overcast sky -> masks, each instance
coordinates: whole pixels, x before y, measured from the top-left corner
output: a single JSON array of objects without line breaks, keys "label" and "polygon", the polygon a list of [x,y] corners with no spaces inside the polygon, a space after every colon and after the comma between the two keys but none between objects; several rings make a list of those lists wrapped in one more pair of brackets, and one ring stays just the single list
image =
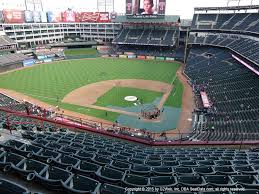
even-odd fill
[{"label": "overcast sky", "polygon": [[[72,8],[77,11],[99,11],[104,11],[105,9],[104,3],[99,3],[99,7],[97,7],[97,1],[101,2],[105,2],[109,5],[106,8],[107,11],[113,11],[112,2],[114,1],[114,11],[118,13],[125,13],[126,8],[125,3],[126,0],[42,0],[42,4],[45,11],[52,11],[56,10],[63,11],[68,8]],[[192,19],[193,14],[194,10],[194,7],[198,7],[221,6],[226,6],[228,1],[229,0],[166,0],[167,7],[166,8],[166,15],[179,15],[183,19]],[[24,5],[25,0],[0,0],[0,9],[3,8],[19,9],[24,9],[25,3]],[[245,0],[241,0],[240,5],[250,5],[252,1],[254,5],[259,5],[259,0]],[[228,4],[231,6],[238,5],[238,0],[233,0]],[[27,0],[27,2],[33,2],[32,0]],[[41,0],[34,0],[34,2],[40,1]]]}]

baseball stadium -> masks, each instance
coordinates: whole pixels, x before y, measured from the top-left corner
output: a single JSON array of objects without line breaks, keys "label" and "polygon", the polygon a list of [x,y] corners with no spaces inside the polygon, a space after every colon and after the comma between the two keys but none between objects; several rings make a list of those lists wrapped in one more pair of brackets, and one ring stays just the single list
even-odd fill
[{"label": "baseball stadium", "polygon": [[[48,0],[0,0],[0,7],[0,194],[25,194],[29,193],[54,194],[68,193],[79,194],[204,194],[259,194],[259,15],[259,2],[242,0],[223,0],[223,4],[197,0],[197,2],[168,0],[62,0],[61,4]],[[171,6],[185,7],[180,12]]]}]

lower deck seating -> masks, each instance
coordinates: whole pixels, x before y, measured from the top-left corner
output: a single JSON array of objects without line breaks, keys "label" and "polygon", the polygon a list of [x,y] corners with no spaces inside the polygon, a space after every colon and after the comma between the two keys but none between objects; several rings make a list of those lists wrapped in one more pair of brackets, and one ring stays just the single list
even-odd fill
[{"label": "lower deck seating", "polygon": [[191,80],[197,98],[199,98],[200,92],[204,91],[208,96],[211,106],[200,122],[201,124],[198,128],[196,135],[192,137],[195,140],[211,140],[226,141],[259,140],[259,122],[259,79],[257,75],[246,67],[238,62],[233,58],[228,50],[214,47],[202,47],[191,49],[185,72]]}]

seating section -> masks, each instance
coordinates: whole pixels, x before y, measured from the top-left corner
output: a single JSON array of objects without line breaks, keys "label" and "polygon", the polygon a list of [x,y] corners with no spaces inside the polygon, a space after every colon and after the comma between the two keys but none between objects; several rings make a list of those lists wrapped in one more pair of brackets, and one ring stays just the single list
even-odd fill
[{"label": "seating section", "polygon": [[16,44],[16,42],[8,37],[9,36],[4,35],[0,35],[0,47],[13,44]]},{"label": "seating section", "polygon": [[203,30],[222,30],[235,31],[239,31],[257,33],[259,32],[259,22],[258,13],[223,13],[219,14],[195,14],[193,19],[192,26],[191,25],[192,30],[198,30],[196,29]]},{"label": "seating section", "polygon": [[36,115],[49,117],[51,114],[51,112],[40,107],[36,105],[30,103],[26,101],[22,102],[20,102],[2,93],[0,93],[0,107],[3,108],[15,111],[17,112],[28,113],[32,115]]},{"label": "seating section", "polygon": [[8,65],[21,63],[25,60],[29,58],[28,57],[20,53],[10,54],[1,55],[1,52],[0,55],[0,67],[2,66],[6,66]]},{"label": "seating section", "polygon": [[193,32],[190,36],[189,44],[193,44],[210,45],[224,47],[228,48],[240,54],[250,60],[258,64],[259,64],[259,57],[258,59],[259,51],[259,40],[256,38],[249,36],[231,34],[209,33],[204,34],[204,32],[201,36],[199,33],[197,37]]},{"label": "seating section", "polygon": [[[186,68],[185,73],[191,80],[196,98],[196,102],[202,101],[201,100],[200,92],[202,91],[207,93],[211,106],[208,110],[198,113],[198,120],[196,123],[196,134],[191,138],[194,140],[204,140],[227,141],[258,140],[259,124],[259,80],[257,75],[246,67],[232,58],[231,53],[226,49],[211,47],[196,47],[191,49]],[[253,67],[258,70],[258,67]]]},{"label": "seating section", "polygon": [[169,46],[174,46],[179,33],[177,30],[156,29],[155,29],[122,29],[122,31],[118,33],[118,36],[114,39],[114,43],[120,44],[124,44],[143,45],[150,45]]},{"label": "seating section", "polygon": [[[147,147],[143,145],[130,143],[114,139],[110,139],[100,136],[88,133],[75,133],[69,132],[38,133],[33,133],[34,140],[20,142],[16,139],[6,141],[0,144],[1,149],[0,158],[0,166],[5,169],[4,173],[8,175],[19,175],[20,178],[33,184],[40,184],[49,190],[61,192],[76,193],[92,193],[115,194],[126,193],[131,194],[139,192],[128,192],[123,188],[140,188],[144,187],[157,188],[205,187],[210,188],[231,188],[249,190],[251,194],[258,192],[259,184],[258,176],[259,174],[259,153],[247,150],[240,150],[221,148],[177,148],[167,147],[161,148]],[[176,192],[166,192],[162,189],[157,192],[150,192],[159,194],[168,193],[178,193]],[[26,148],[31,146],[35,146],[28,156]],[[62,147],[52,146],[57,142],[67,142],[62,144],[56,143]],[[88,157],[78,157],[83,154],[89,153]],[[63,151],[75,149],[77,152],[65,152]],[[79,140],[81,146],[74,147]],[[13,184],[9,189],[10,190],[18,185]],[[41,140],[46,142],[40,145]],[[38,156],[44,156],[43,160]],[[23,192],[28,192],[25,188]],[[99,161],[97,158],[103,158]]]}]

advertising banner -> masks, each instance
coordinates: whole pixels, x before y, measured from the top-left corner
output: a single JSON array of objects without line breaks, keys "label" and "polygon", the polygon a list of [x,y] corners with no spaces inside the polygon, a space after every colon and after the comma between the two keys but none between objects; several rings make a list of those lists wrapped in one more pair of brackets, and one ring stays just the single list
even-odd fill
[{"label": "advertising banner", "polygon": [[150,60],[154,60],[156,58],[153,56],[146,56],[146,59]]},{"label": "advertising banner", "polygon": [[119,55],[119,58],[127,58],[127,55]]},{"label": "advertising banner", "polygon": [[175,59],[170,57],[166,57],[166,60],[169,61],[174,61]]},{"label": "advertising banner", "polygon": [[148,16],[165,15],[166,5],[166,0],[126,0],[126,15],[129,16],[140,16],[137,18],[155,18],[153,17],[145,17]]},{"label": "advertising banner", "polygon": [[166,0],[159,0],[158,9],[158,14],[161,15],[165,15],[166,4]]},{"label": "advertising banner", "polygon": [[132,15],[133,11],[133,4],[132,0],[126,0],[126,15]]},{"label": "advertising banner", "polygon": [[52,62],[52,59],[50,58],[45,59],[43,60],[45,64],[46,63]]},{"label": "advertising banner", "polygon": [[35,60],[33,59],[28,59],[30,60],[25,60],[23,61],[23,65],[24,67],[31,66],[35,64]]},{"label": "advertising banner", "polygon": [[45,55],[41,55],[37,56],[38,60],[43,60],[47,58]]},{"label": "advertising banner", "polygon": [[34,23],[41,23],[41,16],[40,12],[36,11],[33,12],[33,17]]},{"label": "advertising banner", "polygon": [[136,55],[128,55],[129,60],[130,59],[132,59],[136,58]]},{"label": "advertising banner", "polygon": [[140,59],[146,59],[146,56],[139,55],[137,58]]},{"label": "advertising banner", "polygon": [[28,23],[32,23],[33,21],[33,12],[32,12],[28,10],[27,10],[24,12],[25,16],[25,22]]},{"label": "advertising banner", "polygon": [[81,12],[81,19],[80,17],[81,22],[95,22],[93,23],[97,22],[102,23],[110,22],[109,15],[109,13],[107,12]]},{"label": "advertising banner", "polygon": [[163,57],[156,57],[156,60],[165,60],[165,58]]},{"label": "advertising banner", "polygon": [[59,12],[55,12],[49,11],[48,13],[47,11],[48,21],[49,23],[62,22],[62,14]]},{"label": "advertising banner", "polygon": [[75,22],[76,20],[76,13],[73,11],[68,10],[62,13],[63,17],[63,22]]},{"label": "advertising banner", "polygon": [[4,19],[5,23],[24,23],[24,11],[18,10],[12,10],[7,9],[3,10]]},{"label": "advertising banner", "polygon": [[48,22],[47,17],[47,13],[43,11],[41,13],[40,11],[41,17],[41,22],[46,23]]}]

